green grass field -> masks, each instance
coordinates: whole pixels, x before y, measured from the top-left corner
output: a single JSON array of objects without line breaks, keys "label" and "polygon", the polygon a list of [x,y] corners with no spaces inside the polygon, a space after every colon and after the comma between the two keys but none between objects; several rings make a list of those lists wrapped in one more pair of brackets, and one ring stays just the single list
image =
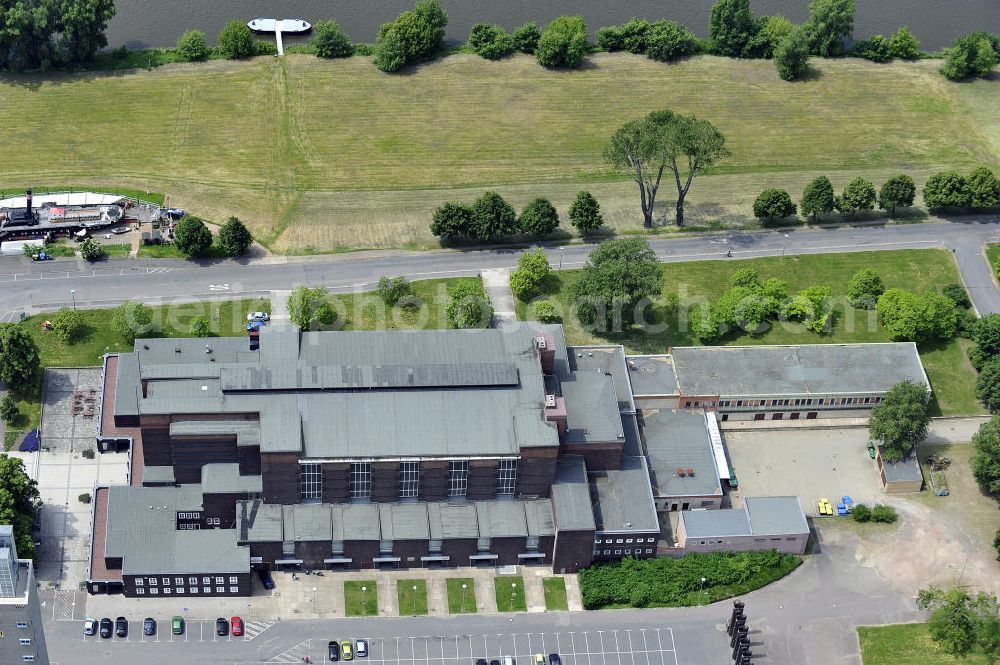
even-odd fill
[{"label": "green grass field", "polygon": [[568,604],[566,592],[565,581],[564,577],[543,578],[543,586],[546,609],[552,611],[563,611],[568,610]]},{"label": "green grass field", "polygon": [[397,580],[397,599],[400,616],[409,616],[424,615],[428,614],[427,599],[426,581],[422,579],[413,579],[409,580]]},{"label": "green grass field", "polygon": [[350,330],[434,329],[450,327],[447,320],[446,307],[449,301],[448,286],[463,281],[481,281],[480,277],[422,280],[412,282],[415,307],[388,307],[376,292],[366,292],[355,294],[336,294],[334,300],[343,329]]},{"label": "green grass field", "polygon": [[945,653],[931,638],[926,624],[897,624],[892,625],[869,627],[857,627],[862,657],[864,665],[912,665],[916,663],[923,665],[954,665],[960,663],[971,665],[984,665],[988,660],[981,654],[972,654],[966,658],[956,658]]},{"label": "green grass field", "polygon": [[496,596],[497,612],[522,612],[527,610],[523,579],[519,576],[497,576],[494,581]]},{"label": "green grass field", "polygon": [[[477,612],[477,606],[475,590],[475,582],[473,578],[449,578],[446,580],[449,614],[473,614]],[[466,589],[463,591],[462,584],[466,585]]]},{"label": "green grass field", "polygon": [[[600,199],[608,224],[618,231],[638,230],[641,220],[633,184],[610,172],[600,155],[605,141],[622,121],[664,107],[709,118],[726,134],[733,157],[693,186],[687,211],[692,224],[743,220],[760,188],[781,185],[797,195],[806,180],[823,171],[839,184],[859,173],[877,181],[904,169],[921,182],[934,168],[1000,164],[999,81],[952,84],[938,74],[938,62],[875,64],[855,59],[816,60],[816,77],[792,85],[778,80],[771,62],[698,57],[667,65],[629,54],[594,54],[580,71],[548,71],[523,54],[494,63],[465,53],[430,62],[402,75],[382,75],[365,56],[329,62],[309,56],[166,65],[158,69],[0,77],[0,104],[7,158],[0,188],[33,181],[165,192],[168,202],[219,222],[234,213],[249,223],[259,238],[277,252],[300,253],[364,247],[427,247],[434,242],[427,229],[432,210],[445,199],[471,199],[483,188],[497,188],[517,206],[538,195],[550,196],[563,213],[575,192],[586,186]],[[662,219],[671,207],[669,182],[661,192]],[[112,161],[107,158],[108,145],[121,146]]]},{"label": "green grass field", "polygon": [[378,616],[377,590],[375,580],[362,580],[360,581],[344,581],[345,603],[345,616]]},{"label": "green grass field", "polygon": [[[732,272],[741,267],[755,267],[762,278],[779,277],[787,282],[791,292],[815,285],[830,287],[834,296],[835,325],[831,334],[821,336],[805,330],[800,324],[784,322],[774,324],[770,330],[760,335],[746,334],[725,340],[729,344],[797,344],[889,341],[873,312],[852,308],[846,299],[845,291],[848,280],[859,268],[872,267],[880,273],[887,288],[898,287],[916,291],[937,290],[947,284],[960,281],[951,252],[934,249],[775,257],[735,261],[706,261],[664,264],[664,294],[652,311],[648,328],[634,327],[620,334],[599,335],[582,328],[568,305],[568,293],[578,271],[562,271],[554,282],[558,291],[549,297],[563,316],[568,342],[578,344],[608,342],[623,343],[629,351],[639,353],[663,353],[670,347],[697,344],[688,331],[683,315],[688,306],[714,301],[725,289]],[[964,352],[969,342],[958,339],[942,344],[921,347],[921,356],[934,391],[940,413],[947,415],[984,413],[974,394],[976,376]],[[526,318],[529,310],[524,303],[516,302],[518,318]]]}]

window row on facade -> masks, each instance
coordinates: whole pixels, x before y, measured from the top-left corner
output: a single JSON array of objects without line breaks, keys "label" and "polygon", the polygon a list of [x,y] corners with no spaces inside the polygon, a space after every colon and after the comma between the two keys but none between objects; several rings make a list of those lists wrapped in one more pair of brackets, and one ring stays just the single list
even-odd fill
[{"label": "window row on facade", "polygon": [[838,406],[871,405],[879,404],[882,400],[881,396],[856,396],[852,397],[830,398],[788,398],[756,399],[684,400],[684,408],[716,407],[723,408],[747,408],[793,406]]},{"label": "window row on facade", "polygon": [[595,545],[608,544],[606,545],[619,544],[617,545],[626,544],[641,544],[645,542],[652,544],[656,542],[656,538],[651,537],[649,538],[616,538],[608,538],[604,539],[600,538],[595,538]]},{"label": "window row on facade", "polygon": [[[162,592],[163,595],[199,595],[199,587],[149,587],[148,590],[149,595],[158,595]],[[214,587],[214,594],[225,594],[227,591],[227,587]],[[233,594],[240,593],[239,586],[228,586],[228,593]],[[138,595],[146,595],[146,587],[137,587],[134,592]],[[202,588],[203,594],[213,594],[213,587],[207,586]]]},{"label": "window row on facade", "polygon": [[614,556],[626,556],[644,554],[654,554],[654,548],[622,548],[613,550],[609,549],[600,550],[595,548],[593,552],[594,557],[603,556],[612,556],[612,551]]},{"label": "window row on facade", "polygon": [[[356,462],[350,464],[348,479],[349,487],[348,495],[350,499],[359,501],[370,500],[372,495],[372,470],[370,462]],[[304,463],[299,465],[300,491],[302,500],[320,500],[323,496],[323,480],[322,465],[318,463]],[[418,497],[420,486],[420,461],[404,461],[399,463],[399,469],[397,475],[397,495],[400,500],[414,499]],[[448,462],[447,487],[447,494],[450,499],[465,498],[468,492],[469,464],[468,460],[453,460]],[[499,460],[496,471],[496,496],[515,496],[518,471],[518,458]]]},{"label": "window row on facade", "polygon": [[[172,577],[168,576],[150,576],[148,577],[135,577],[135,586],[143,586],[148,584],[148,586],[181,586],[185,584],[195,586],[199,585],[199,576],[188,576],[185,583],[185,577],[181,576]],[[206,585],[222,585],[226,583],[226,576],[202,576],[200,584]],[[228,579],[229,584],[238,584],[238,576],[229,576]]]}]

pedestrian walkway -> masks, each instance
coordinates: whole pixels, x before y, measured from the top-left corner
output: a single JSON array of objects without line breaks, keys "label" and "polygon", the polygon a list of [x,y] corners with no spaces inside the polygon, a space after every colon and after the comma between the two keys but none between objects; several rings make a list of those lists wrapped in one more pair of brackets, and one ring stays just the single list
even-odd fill
[{"label": "pedestrian walkway", "polygon": [[516,321],[514,298],[510,286],[510,268],[498,268],[482,271],[482,278],[484,287],[494,309],[493,327],[499,327]]},{"label": "pedestrian walkway", "polygon": [[270,316],[270,325],[274,326],[279,325],[291,325],[288,307],[288,299],[291,294],[291,290],[272,290],[270,293],[271,309]]},{"label": "pedestrian walkway", "polygon": [[[264,591],[254,579],[254,596],[247,598],[226,598],[222,597],[173,599],[167,598],[128,598],[118,595],[93,595],[86,599],[86,615],[91,616],[170,616],[183,610],[184,617],[192,621],[212,621],[215,617],[239,614],[247,621],[267,622],[283,619],[319,619],[342,618],[346,616],[344,583],[349,581],[372,582],[376,588],[368,590],[369,602],[377,602],[378,616],[387,617],[405,616],[410,613],[406,607],[398,607],[397,584],[402,580],[422,580],[426,582],[428,616],[449,616],[447,580],[453,578],[472,579],[466,606],[471,613],[484,614],[497,614],[494,580],[500,571],[492,568],[458,568],[434,570],[416,569],[384,571],[371,570],[344,572],[323,571],[323,575],[274,572],[275,589],[270,592]],[[528,613],[547,612],[543,583],[548,578],[562,577],[565,583],[569,611],[583,610],[577,575],[556,576],[546,567],[517,566],[516,573],[523,581]],[[83,608],[77,608],[76,613],[83,616]]]}]

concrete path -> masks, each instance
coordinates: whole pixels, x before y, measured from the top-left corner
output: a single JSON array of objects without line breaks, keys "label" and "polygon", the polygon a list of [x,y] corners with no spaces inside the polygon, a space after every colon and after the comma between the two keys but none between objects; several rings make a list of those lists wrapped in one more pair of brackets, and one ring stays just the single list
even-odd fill
[{"label": "concrete path", "polygon": [[494,309],[493,327],[499,327],[516,321],[514,298],[510,286],[510,276],[511,270],[507,268],[488,269],[482,272],[482,278],[485,289]]},{"label": "concrete path", "polygon": [[291,325],[287,301],[291,294],[291,290],[272,290],[270,294],[271,308],[269,325]]}]

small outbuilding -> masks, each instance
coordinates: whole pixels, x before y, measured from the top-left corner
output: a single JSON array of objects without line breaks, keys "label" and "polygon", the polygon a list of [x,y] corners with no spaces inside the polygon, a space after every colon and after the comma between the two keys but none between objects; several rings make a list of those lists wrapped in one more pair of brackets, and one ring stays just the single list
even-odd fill
[{"label": "small outbuilding", "polygon": [[681,512],[676,534],[678,547],[688,552],[747,551],[761,551],[773,549],[783,553],[801,554],[805,552],[809,538],[809,527],[799,499],[795,496],[746,498],[744,509],[698,510]]},{"label": "small outbuilding", "polygon": [[907,458],[897,462],[884,462],[880,446],[876,456],[876,462],[879,474],[879,480],[884,491],[888,493],[911,493],[920,492],[923,488],[924,480],[916,454],[912,452]]}]

